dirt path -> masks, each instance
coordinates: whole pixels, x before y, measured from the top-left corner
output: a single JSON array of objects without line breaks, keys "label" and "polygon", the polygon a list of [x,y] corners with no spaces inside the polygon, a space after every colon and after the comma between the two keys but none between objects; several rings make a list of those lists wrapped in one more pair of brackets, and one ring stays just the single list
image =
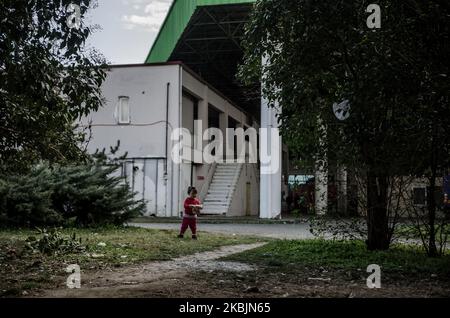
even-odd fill
[{"label": "dirt path", "polygon": [[81,289],[69,289],[64,286],[60,289],[44,291],[37,296],[40,297],[50,298],[79,297],[85,298],[106,297],[131,297],[135,298],[144,297],[170,297],[174,295],[167,294],[165,286],[180,283],[181,289],[183,279],[187,274],[197,271],[204,271],[211,272],[215,271],[238,272],[252,271],[256,269],[255,267],[241,263],[216,261],[217,259],[234,254],[259,247],[266,243],[255,243],[257,244],[239,245],[222,247],[218,250],[181,257],[170,261],[158,262],[153,262],[105,271],[88,273],[81,273]]}]

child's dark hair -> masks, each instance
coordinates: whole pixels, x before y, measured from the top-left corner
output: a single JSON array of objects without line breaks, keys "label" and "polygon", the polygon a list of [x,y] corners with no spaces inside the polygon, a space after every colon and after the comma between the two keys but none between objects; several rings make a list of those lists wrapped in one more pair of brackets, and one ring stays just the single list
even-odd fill
[{"label": "child's dark hair", "polygon": [[188,189],[188,195],[190,195],[193,190],[196,195],[198,192],[196,188],[192,186],[191,185]]}]

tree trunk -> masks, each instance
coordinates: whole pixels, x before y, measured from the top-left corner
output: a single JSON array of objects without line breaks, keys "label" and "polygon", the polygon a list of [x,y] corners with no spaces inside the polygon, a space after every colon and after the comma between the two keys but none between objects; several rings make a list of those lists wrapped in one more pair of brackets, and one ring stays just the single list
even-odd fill
[{"label": "tree trunk", "polygon": [[373,173],[369,170],[367,177],[367,214],[368,238],[366,242],[368,250],[385,250],[389,249],[390,242],[389,239],[389,232],[387,212],[387,204],[388,182],[387,176],[380,176]]},{"label": "tree trunk", "polygon": [[428,210],[429,232],[428,255],[431,257],[437,257],[438,253],[436,243],[436,239],[435,222],[436,214],[435,191],[435,184],[436,178],[432,176],[429,188],[427,202],[428,200]]},{"label": "tree trunk", "polygon": [[434,135],[432,141],[431,165],[431,169],[430,186],[428,190],[427,196],[428,218],[429,232],[428,255],[431,257],[437,257],[438,253],[436,245],[436,238],[435,223],[436,213],[435,190],[437,172],[436,151],[436,145]]}]

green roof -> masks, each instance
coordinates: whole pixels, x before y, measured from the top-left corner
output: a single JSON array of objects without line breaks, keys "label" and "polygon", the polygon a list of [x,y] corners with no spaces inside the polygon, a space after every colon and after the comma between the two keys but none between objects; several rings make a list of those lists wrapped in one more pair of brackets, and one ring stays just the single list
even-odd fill
[{"label": "green roof", "polygon": [[206,6],[246,4],[256,2],[256,0],[174,0],[170,8],[165,20],[153,45],[146,59],[146,63],[150,63],[167,62],[169,59],[191,18],[198,7]]}]

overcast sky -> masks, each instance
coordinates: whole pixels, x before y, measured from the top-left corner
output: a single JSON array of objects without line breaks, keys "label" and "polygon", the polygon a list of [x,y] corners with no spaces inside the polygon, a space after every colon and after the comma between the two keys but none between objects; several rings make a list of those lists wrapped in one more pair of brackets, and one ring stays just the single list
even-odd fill
[{"label": "overcast sky", "polygon": [[143,63],[147,55],[171,4],[173,0],[98,0],[98,7],[92,11],[87,21],[90,24],[98,24],[102,29],[95,32],[88,41],[88,44],[98,49],[106,58],[111,64]]}]

